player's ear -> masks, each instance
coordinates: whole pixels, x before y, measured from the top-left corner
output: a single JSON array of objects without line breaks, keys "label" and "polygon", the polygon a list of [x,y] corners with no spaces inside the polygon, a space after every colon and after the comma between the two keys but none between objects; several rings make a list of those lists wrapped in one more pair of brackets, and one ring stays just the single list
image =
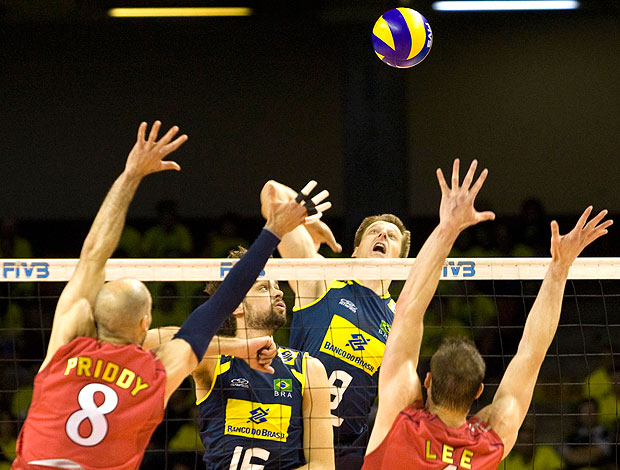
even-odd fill
[{"label": "player's ear", "polygon": [[474,399],[478,399],[482,393],[484,389],[484,385],[482,382],[479,387],[478,391],[475,396]]},{"label": "player's ear", "polygon": [[150,328],[151,320],[150,316],[146,314],[141,318],[140,323],[140,329],[142,332],[146,332]]},{"label": "player's ear", "polygon": [[430,389],[432,381],[431,374],[432,373],[428,372],[427,373],[424,380],[424,384],[425,388]]},{"label": "player's ear", "polygon": [[244,306],[243,302],[233,311],[232,315],[235,317],[243,317],[245,314]]}]

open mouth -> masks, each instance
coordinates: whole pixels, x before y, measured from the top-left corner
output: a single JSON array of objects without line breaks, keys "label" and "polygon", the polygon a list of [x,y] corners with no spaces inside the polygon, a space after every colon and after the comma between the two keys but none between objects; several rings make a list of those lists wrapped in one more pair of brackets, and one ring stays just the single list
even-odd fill
[{"label": "open mouth", "polygon": [[286,306],[284,302],[280,301],[281,302],[277,302],[274,306],[276,308],[284,311],[286,310]]},{"label": "open mouth", "polygon": [[384,254],[386,254],[387,249],[386,248],[385,244],[384,244],[381,242],[376,242],[372,249],[373,252],[378,252]]}]

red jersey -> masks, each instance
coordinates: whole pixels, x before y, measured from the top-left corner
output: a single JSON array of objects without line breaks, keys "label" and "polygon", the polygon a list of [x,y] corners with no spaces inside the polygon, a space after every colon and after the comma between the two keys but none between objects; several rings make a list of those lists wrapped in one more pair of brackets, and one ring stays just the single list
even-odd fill
[{"label": "red jersey", "polygon": [[138,345],[115,345],[99,341],[93,338],[79,337],[58,349],[49,364],[35,377],[32,403],[17,442],[17,458],[13,464],[13,469],[58,468],[124,470],[137,469],[153,432],[163,418],[166,378],[166,372],[160,361],[150,352],[145,351]]},{"label": "red jersey", "polygon": [[503,458],[504,448],[502,441],[494,431],[477,418],[472,418],[458,428],[448,427],[434,414],[423,408],[411,405],[399,413],[386,437],[377,448],[365,457],[362,470],[403,469],[454,470],[466,469],[470,470],[495,470]]}]

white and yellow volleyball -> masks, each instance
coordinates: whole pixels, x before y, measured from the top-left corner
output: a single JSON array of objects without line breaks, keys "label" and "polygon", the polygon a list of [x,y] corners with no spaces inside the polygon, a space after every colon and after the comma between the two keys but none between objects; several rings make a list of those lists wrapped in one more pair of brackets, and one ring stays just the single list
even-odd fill
[{"label": "white and yellow volleyball", "polygon": [[384,63],[397,68],[407,68],[417,65],[427,56],[432,46],[433,38],[431,27],[425,17],[413,9],[401,7],[387,11],[375,23],[372,37],[373,47],[377,55]]}]

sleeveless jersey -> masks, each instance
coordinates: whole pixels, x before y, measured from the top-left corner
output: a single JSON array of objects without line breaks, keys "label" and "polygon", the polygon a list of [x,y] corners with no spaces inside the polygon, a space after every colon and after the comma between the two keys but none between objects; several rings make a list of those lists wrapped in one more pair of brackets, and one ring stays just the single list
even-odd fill
[{"label": "sleeveless jersey", "polygon": [[150,352],[145,351],[138,345],[114,345],[86,337],[80,337],[59,348],[48,365],[35,376],[32,402],[17,442],[17,458],[13,464],[13,469],[46,468],[58,468],[124,470],[137,469],[154,429],[163,420],[166,374],[163,364]]},{"label": "sleeveless jersey", "polygon": [[364,445],[367,440],[367,418],[376,395],[379,375],[378,369],[382,361],[388,334],[393,321],[395,303],[388,293],[381,297],[356,281],[334,281],[322,296],[307,306],[294,309],[295,313],[291,326],[290,345],[307,352],[321,361],[325,367],[332,390],[331,401],[334,429],[334,440],[337,453],[340,446],[350,446],[356,439]]},{"label": "sleeveless jersey", "polygon": [[278,354],[271,363],[276,373],[270,374],[251,369],[245,361],[231,356],[219,356],[212,383],[211,389],[205,397],[198,401],[200,434],[205,448],[204,460],[207,470],[225,469],[236,470],[251,468],[282,470],[298,468],[306,463],[303,448],[303,416],[302,411],[303,393],[306,379],[305,358],[307,353],[278,346]]},{"label": "sleeveless jersey", "polygon": [[389,433],[377,448],[365,457],[362,470],[378,470],[400,468],[417,468],[431,470],[495,470],[503,459],[504,447],[498,435],[487,425],[475,417],[471,418],[464,424],[457,428],[448,427],[434,414],[421,407],[424,405],[420,402],[413,406],[406,407],[396,418]]}]

